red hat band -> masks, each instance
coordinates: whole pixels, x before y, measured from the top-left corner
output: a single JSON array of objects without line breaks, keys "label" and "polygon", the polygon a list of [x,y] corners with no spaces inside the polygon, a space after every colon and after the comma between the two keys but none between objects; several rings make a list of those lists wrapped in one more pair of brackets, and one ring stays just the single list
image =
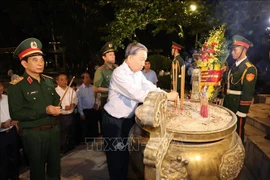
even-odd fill
[{"label": "red hat band", "polygon": [[30,54],[36,53],[40,52],[39,53],[43,54],[43,52],[38,48],[29,48],[27,49],[26,49],[23,51],[18,55],[20,60],[24,59],[22,58]]},{"label": "red hat band", "polygon": [[234,45],[238,45],[243,46],[247,48],[249,48],[249,44],[248,44],[244,42],[235,40],[234,43]]},{"label": "red hat band", "polygon": [[172,45],[172,48],[179,50],[181,50],[181,47],[174,45]]}]

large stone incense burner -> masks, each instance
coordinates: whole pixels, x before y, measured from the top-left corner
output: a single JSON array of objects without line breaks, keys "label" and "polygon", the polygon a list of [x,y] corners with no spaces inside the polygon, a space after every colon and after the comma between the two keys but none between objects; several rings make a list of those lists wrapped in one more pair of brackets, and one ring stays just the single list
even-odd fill
[{"label": "large stone incense burner", "polygon": [[150,92],[142,105],[136,109],[136,123],[130,131],[130,149],[131,161],[143,176],[145,180],[230,180],[236,178],[242,167],[244,159],[244,150],[240,137],[235,133],[237,117],[230,110],[216,105],[209,105],[209,115],[207,119],[200,116],[200,103],[187,101],[184,104],[184,110],[175,109],[172,103],[168,102],[165,93],[159,92]]}]

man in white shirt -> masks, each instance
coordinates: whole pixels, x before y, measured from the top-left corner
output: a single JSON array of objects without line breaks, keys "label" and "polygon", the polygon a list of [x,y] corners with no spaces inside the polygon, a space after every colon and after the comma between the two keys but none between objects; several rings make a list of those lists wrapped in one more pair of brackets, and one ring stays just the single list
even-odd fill
[{"label": "man in white shirt", "polygon": [[[141,71],[147,58],[147,48],[143,45],[139,43],[131,43],[126,47],[125,61],[117,68],[113,72],[110,83],[108,100],[104,107],[103,119],[102,120],[103,134],[106,146],[105,149],[109,173],[111,180],[127,180],[129,156],[127,145],[128,134],[134,122],[134,118],[135,110],[139,103],[143,102],[147,96],[148,93],[152,91],[163,91],[158,88],[152,83],[145,78]],[[168,100],[175,101],[178,96],[177,92],[173,91],[167,94]]]},{"label": "man in white shirt", "polygon": [[[6,180],[10,179],[13,180],[17,180],[19,175],[18,160],[19,159],[18,154],[18,137],[16,129],[17,121],[11,120],[10,116],[8,102],[8,96],[3,94],[3,90],[4,88],[1,82],[0,83],[0,179],[2,180]],[[9,164],[12,164],[12,168],[9,168]]]},{"label": "man in white shirt", "polygon": [[[62,73],[61,73],[56,77],[56,81],[58,85],[55,89],[58,94],[62,100],[61,105],[61,114],[59,118],[60,120],[60,126],[61,132],[60,130],[61,144],[61,151],[64,153],[73,148],[74,144],[74,136],[72,124],[74,116],[74,109],[76,106],[78,102],[77,94],[76,93],[72,88],[67,86],[68,80],[66,74]],[[66,93],[65,95],[65,91],[67,91]]]}]

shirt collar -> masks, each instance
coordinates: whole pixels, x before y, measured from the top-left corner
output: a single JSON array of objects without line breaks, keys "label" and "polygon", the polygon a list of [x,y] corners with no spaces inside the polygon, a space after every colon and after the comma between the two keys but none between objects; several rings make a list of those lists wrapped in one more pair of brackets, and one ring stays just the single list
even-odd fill
[{"label": "shirt collar", "polygon": [[146,73],[150,73],[151,70],[150,70],[147,72],[144,68],[143,72]]},{"label": "shirt collar", "polygon": [[[29,84],[32,84],[35,80],[37,83],[37,80],[28,74],[27,74],[26,70],[23,75],[23,76],[26,80],[26,82],[27,80]],[[42,77],[40,77],[40,80],[46,80]]]},{"label": "shirt collar", "polygon": [[104,65],[103,65],[106,71],[110,69],[113,70],[116,68],[114,64],[113,63],[111,68],[105,61]]},{"label": "shirt collar", "polygon": [[240,63],[241,65],[241,61],[242,63],[247,57],[246,55],[244,58],[240,60],[235,62],[235,63],[237,67]]},{"label": "shirt collar", "polygon": [[61,90],[65,91],[67,87],[64,89],[63,89],[58,85],[56,88],[60,90]]},{"label": "shirt collar", "polygon": [[134,73],[130,68],[125,61],[123,63],[123,67],[126,72],[130,75],[134,74]]},{"label": "shirt collar", "polygon": [[[83,88],[87,88],[85,84],[83,82],[82,86]],[[90,83],[89,87],[93,86],[91,85]]]}]

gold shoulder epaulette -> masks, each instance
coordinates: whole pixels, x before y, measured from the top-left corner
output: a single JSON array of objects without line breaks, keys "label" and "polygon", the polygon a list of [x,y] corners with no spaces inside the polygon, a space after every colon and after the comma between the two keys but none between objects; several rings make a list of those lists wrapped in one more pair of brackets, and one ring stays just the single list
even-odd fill
[{"label": "gold shoulder epaulette", "polygon": [[24,79],[24,77],[20,76],[17,77],[17,78],[10,82],[10,84],[15,85]]},{"label": "gold shoulder epaulette", "polygon": [[103,65],[99,67],[98,70],[102,70],[104,67],[104,65]]},{"label": "gold shoulder epaulette", "polygon": [[247,62],[245,63],[248,68],[254,66],[249,62]]},{"label": "gold shoulder epaulette", "polygon": [[54,79],[50,76],[48,76],[44,74],[41,74],[42,77],[47,78]]}]

